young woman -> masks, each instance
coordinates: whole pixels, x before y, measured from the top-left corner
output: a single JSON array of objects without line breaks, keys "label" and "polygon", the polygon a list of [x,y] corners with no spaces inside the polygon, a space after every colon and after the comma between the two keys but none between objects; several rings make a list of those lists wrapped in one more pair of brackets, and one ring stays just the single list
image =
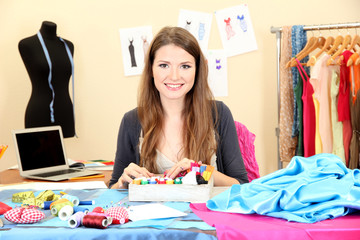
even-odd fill
[{"label": "young woman", "polygon": [[149,177],[167,171],[167,176],[174,178],[181,172],[190,168],[191,162],[195,161],[214,166],[216,170],[213,172],[215,186],[229,186],[236,184],[248,182],[247,175],[239,147],[237,135],[233,118],[229,109],[223,102],[215,101],[208,84],[208,70],[206,60],[196,39],[185,29],[178,27],[164,27],[155,37],[150,46],[138,93],[138,107],[126,113],[123,118],[119,130],[115,164],[109,187],[114,188],[125,188],[134,178],[142,176]]}]

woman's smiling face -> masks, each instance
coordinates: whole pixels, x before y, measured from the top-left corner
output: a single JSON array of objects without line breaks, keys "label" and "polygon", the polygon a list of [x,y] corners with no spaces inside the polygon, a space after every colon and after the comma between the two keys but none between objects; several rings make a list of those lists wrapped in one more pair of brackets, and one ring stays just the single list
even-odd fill
[{"label": "woman's smiling face", "polygon": [[184,101],[187,93],[191,90],[193,86],[195,81],[196,67],[196,63],[194,57],[182,48],[177,46],[173,44],[169,44],[162,47],[157,50],[152,67],[153,76],[155,85],[160,95],[161,101],[178,100]]}]

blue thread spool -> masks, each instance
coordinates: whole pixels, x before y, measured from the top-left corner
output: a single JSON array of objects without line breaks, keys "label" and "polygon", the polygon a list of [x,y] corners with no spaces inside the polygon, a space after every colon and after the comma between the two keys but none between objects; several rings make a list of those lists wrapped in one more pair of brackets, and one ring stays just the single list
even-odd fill
[{"label": "blue thread spool", "polygon": [[43,205],[43,209],[45,210],[49,210],[50,208],[50,206],[53,201],[44,201]]},{"label": "blue thread spool", "polygon": [[73,203],[74,206],[78,206],[80,201],[78,197],[72,195],[66,194],[61,197],[69,200],[69,201]]},{"label": "blue thread spool", "polygon": [[93,200],[89,200],[91,201],[81,201],[80,200],[79,205],[94,205],[95,203],[95,201]]},{"label": "blue thread spool", "polygon": [[84,212],[85,214],[89,212],[89,209],[84,207],[74,206],[73,209],[74,209],[74,213],[79,212]]}]

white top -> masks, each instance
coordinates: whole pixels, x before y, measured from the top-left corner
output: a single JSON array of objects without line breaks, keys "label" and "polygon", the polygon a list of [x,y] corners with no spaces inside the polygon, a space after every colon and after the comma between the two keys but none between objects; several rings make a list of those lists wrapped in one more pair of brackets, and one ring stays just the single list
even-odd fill
[{"label": "white top", "polygon": [[[167,170],[174,166],[177,163],[171,160],[165,155],[157,149],[156,150],[157,154],[156,167],[157,165],[158,173],[156,174],[162,174]],[[215,170],[217,170],[216,158],[216,154],[213,154],[212,159],[211,157],[210,165],[214,167]],[[143,139],[141,136],[139,139],[139,151],[141,154],[141,148],[143,140]],[[142,137],[142,132],[141,135]]]}]

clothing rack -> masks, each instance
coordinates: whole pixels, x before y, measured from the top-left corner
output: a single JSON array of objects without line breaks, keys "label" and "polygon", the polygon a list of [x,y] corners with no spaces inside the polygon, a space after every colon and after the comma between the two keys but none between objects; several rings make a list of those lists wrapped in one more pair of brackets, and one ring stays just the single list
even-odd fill
[{"label": "clothing rack", "polygon": [[[282,169],[282,163],[280,158],[279,145],[279,139],[280,131],[279,127],[280,123],[280,56],[281,40],[281,36],[282,28],[280,27],[271,27],[270,32],[276,34],[276,38],[277,60],[277,88],[278,110],[278,126],[275,130],[275,133],[277,137],[278,153],[278,169]],[[306,31],[310,31],[329,30],[334,29],[338,30],[341,29],[360,28],[360,22],[355,22],[351,23],[340,23],[336,24],[316,25],[308,25],[302,28]]]}]

